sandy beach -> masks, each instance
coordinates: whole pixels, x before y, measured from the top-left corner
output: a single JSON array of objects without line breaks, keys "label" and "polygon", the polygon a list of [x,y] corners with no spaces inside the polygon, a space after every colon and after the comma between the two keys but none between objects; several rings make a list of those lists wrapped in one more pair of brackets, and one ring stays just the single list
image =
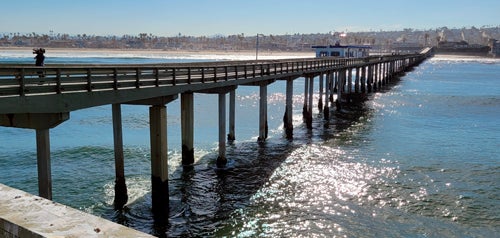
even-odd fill
[{"label": "sandy beach", "polygon": [[[89,57],[97,55],[111,55],[120,57],[142,56],[156,58],[165,58],[169,57],[176,58],[192,58],[197,56],[201,58],[228,59],[236,58],[251,59],[255,59],[256,55],[256,51],[197,51],[175,50],[147,49],[106,49],[72,48],[46,48],[46,56],[63,57],[85,56]],[[260,50],[258,53],[258,59],[272,59],[295,58],[303,58],[316,57],[312,48],[310,52],[294,52],[276,51]],[[27,47],[0,47],[0,55],[2,54],[31,55],[33,48]]]}]

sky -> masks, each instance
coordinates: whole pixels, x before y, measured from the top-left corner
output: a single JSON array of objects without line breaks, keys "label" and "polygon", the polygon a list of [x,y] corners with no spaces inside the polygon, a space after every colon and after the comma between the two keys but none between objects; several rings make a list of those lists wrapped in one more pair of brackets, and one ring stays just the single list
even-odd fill
[{"label": "sky", "polygon": [[179,34],[190,36],[206,36],[243,34],[247,36],[259,34],[269,35],[300,34],[337,32],[382,31],[402,30],[408,28],[424,30],[442,27],[454,28],[491,26],[495,27],[500,26],[500,0],[368,0],[364,1],[358,0],[341,1],[333,0],[157,0],[2,0],[0,4],[0,33],[10,33],[65,34],[76,35],[80,34],[110,36],[135,35],[145,33],[160,36],[174,36]]}]

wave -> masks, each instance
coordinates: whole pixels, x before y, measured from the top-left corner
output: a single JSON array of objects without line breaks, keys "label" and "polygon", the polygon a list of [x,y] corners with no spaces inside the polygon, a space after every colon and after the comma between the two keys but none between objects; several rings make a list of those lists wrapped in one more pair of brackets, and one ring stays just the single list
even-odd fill
[{"label": "wave", "polygon": [[452,55],[436,55],[430,59],[431,62],[438,63],[446,62],[447,63],[474,63],[493,64],[500,64],[500,58],[489,58],[477,56],[472,56]]}]

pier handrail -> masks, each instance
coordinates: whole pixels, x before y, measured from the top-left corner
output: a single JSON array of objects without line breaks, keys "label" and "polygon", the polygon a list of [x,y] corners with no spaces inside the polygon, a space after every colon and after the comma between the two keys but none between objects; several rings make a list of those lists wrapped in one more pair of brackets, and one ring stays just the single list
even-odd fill
[{"label": "pier handrail", "polygon": [[396,60],[419,59],[427,58],[426,54],[406,54],[402,55],[373,56],[362,58],[339,58],[333,57],[267,60],[228,61],[153,64],[51,64],[41,67],[31,65],[9,64],[0,64],[0,112],[4,114],[13,113],[20,113],[67,112],[83,108],[114,103],[125,103],[158,97],[170,96],[189,91],[196,92],[241,85],[256,84],[262,81],[296,78],[304,76],[318,75],[326,71],[367,66]]},{"label": "pier handrail", "polygon": [[313,73],[317,70],[323,70],[327,68],[338,68],[352,66],[359,64],[366,64],[399,58],[415,57],[415,55],[390,56],[342,59],[332,57],[324,58],[309,58],[277,60],[208,62],[157,64],[115,64],[103,65],[87,64],[71,65],[57,64],[38,67],[30,65],[8,64],[0,64],[0,98],[5,97],[39,95],[86,92],[167,86],[174,86],[182,84],[213,83],[221,81],[236,80],[249,77],[256,78],[265,76],[284,77],[294,74],[302,74]]}]

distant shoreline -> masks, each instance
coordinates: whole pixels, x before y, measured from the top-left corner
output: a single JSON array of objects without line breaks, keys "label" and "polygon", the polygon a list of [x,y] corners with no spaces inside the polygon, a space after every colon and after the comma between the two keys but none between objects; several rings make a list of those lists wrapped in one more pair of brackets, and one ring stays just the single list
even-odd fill
[{"label": "distant shoreline", "polygon": [[[179,50],[142,49],[114,49],[92,48],[46,48],[46,54],[56,53],[57,54],[100,53],[119,54],[143,54],[173,56],[181,56],[204,55],[232,55],[255,56],[257,52],[248,50],[234,51],[226,51],[204,50],[199,51]],[[298,57],[315,57],[315,52],[311,50],[310,52],[277,51],[259,50],[258,56],[266,57],[270,57],[274,56],[279,57],[289,56]],[[32,53],[33,48],[27,47],[0,47],[0,51],[25,52]]]}]

